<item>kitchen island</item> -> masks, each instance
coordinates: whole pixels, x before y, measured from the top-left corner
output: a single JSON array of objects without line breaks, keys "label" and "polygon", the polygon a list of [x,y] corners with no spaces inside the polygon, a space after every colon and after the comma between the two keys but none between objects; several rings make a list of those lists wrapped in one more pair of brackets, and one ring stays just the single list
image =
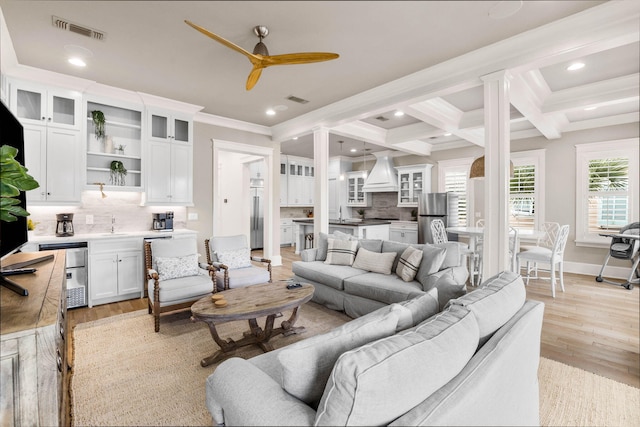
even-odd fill
[{"label": "kitchen island", "polygon": [[[391,222],[388,220],[381,220],[371,219],[357,220],[351,219],[349,220],[329,220],[329,233],[336,231],[340,231],[344,233],[353,235],[360,239],[376,239],[389,240],[389,229]],[[299,254],[302,249],[305,249],[305,236],[310,233],[314,232],[314,219],[294,219],[293,221],[296,226],[296,246],[295,253]]]}]

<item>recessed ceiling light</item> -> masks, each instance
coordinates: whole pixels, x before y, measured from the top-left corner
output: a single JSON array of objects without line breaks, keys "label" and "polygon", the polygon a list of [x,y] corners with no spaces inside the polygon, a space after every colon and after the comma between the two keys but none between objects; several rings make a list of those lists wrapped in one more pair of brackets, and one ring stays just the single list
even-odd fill
[{"label": "recessed ceiling light", "polygon": [[276,112],[272,109],[270,108],[266,110],[266,114],[270,116],[272,116],[276,114]]},{"label": "recessed ceiling light", "polygon": [[399,110],[394,113],[394,114],[396,117],[400,117],[404,116],[404,112]]},{"label": "recessed ceiling light", "polygon": [[453,134],[451,133],[446,133],[442,136],[450,136]]},{"label": "recessed ceiling light", "polygon": [[296,140],[298,139],[298,137],[294,137],[291,139]]},{"label": "recessed ceiling light", "polygon": [[357,152],[357,149],[353,148],[349,150],[351,151],[350,152],[354,153]]},{"label": "recessed ceiling light", "polygon": [[569,71],[575,71],[583,68],[584,66],[585,68],[585,64],[580,62],[576,62],[568,66],[567,69]]},{"label": "recessed ceiling light", "polygon": [[584,108],[584,111],[591,111],[597,109],[597,106],[592,106]]},{"label": "recessed ceiling light", "polygon": [[86,66],[86,62],[80,58],[76,57],[73,57],[68,59],[68,62],[73,65],[79,67],[84,67]]}]

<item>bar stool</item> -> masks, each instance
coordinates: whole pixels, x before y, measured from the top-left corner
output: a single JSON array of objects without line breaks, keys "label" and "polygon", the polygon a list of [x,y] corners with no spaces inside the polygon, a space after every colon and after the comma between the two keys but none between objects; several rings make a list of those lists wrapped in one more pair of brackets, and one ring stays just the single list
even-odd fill
[{"label": "bar stool", "polygon": [[305,234],[305,249],[310,249],[314,247],[314,233],[309,233]]}]

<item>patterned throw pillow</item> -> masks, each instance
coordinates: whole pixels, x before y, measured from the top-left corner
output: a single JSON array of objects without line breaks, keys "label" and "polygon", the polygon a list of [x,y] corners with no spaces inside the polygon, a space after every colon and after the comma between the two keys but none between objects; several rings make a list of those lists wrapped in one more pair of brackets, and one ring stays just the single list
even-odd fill
[{"label": "patterned throw pillow", "polygon": [[418,271],[423,255],[423,251],[410,246],[401,254],[396,270],[396,274],[405,281],[409,282],[414,280]]},{"label": "patterned throw pillow", "polygon": [[241,249],[225,251],[216,251],[215,253],[218,259],[218,261],[226,265],[229,269],[233,269],[249,267],[252,265],[250,257],[251,257],[249,248],[243,248]]},{"label": "patterned throw pillow", "polygon": [[346,265],[351,266],[353,263],[355,258],[358,242],[357,240],[341,240],[332,238],[328,238],[328,243],[327,256],[324,262],[325,264],[340,265]]},{"label": "patterned throw pillow", "polygon": [[392,266],[396,256],[396,252],[387,252],[379,253],[373,252],[362,247],[358,249],[356,257],[352,267],[372,272],[384,274],[391,274]]},{"label": "patterned throw pillow", "polygon": [[194,276],[199,274],[198,257],[197,253],[181,257],[155,257],[155,260],[160,280],[167,280],[190,276]]}]

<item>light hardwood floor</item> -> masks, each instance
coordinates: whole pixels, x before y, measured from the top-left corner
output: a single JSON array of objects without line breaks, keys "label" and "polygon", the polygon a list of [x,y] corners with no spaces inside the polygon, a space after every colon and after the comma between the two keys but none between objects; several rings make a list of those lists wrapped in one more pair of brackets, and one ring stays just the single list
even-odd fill
[{"label": "light hardwood floor", "polygon": [[[527,295],[529,299],[541,301],[546,304],[541,341],[541,355],[636,387],[640,387],[640,294],[638,286],[630,291],[621,287],[595,282],[593,276],[573,274],[565,274],[565,293],[557,289],[555,300],[551,296],[550,284],[548,280],[532,280],[527,288]],[[144,298],[103,305],[90,308],[69,309],[69,328],[77,324],[131,311],[146,309],[148,300]],[[301,258],[294,254],[293,248],[282,248],[283,266],[273,267],[273,280],[287,279],[292,276],[291,263]],[[153,323],[150,316],[150,329]]]}]

